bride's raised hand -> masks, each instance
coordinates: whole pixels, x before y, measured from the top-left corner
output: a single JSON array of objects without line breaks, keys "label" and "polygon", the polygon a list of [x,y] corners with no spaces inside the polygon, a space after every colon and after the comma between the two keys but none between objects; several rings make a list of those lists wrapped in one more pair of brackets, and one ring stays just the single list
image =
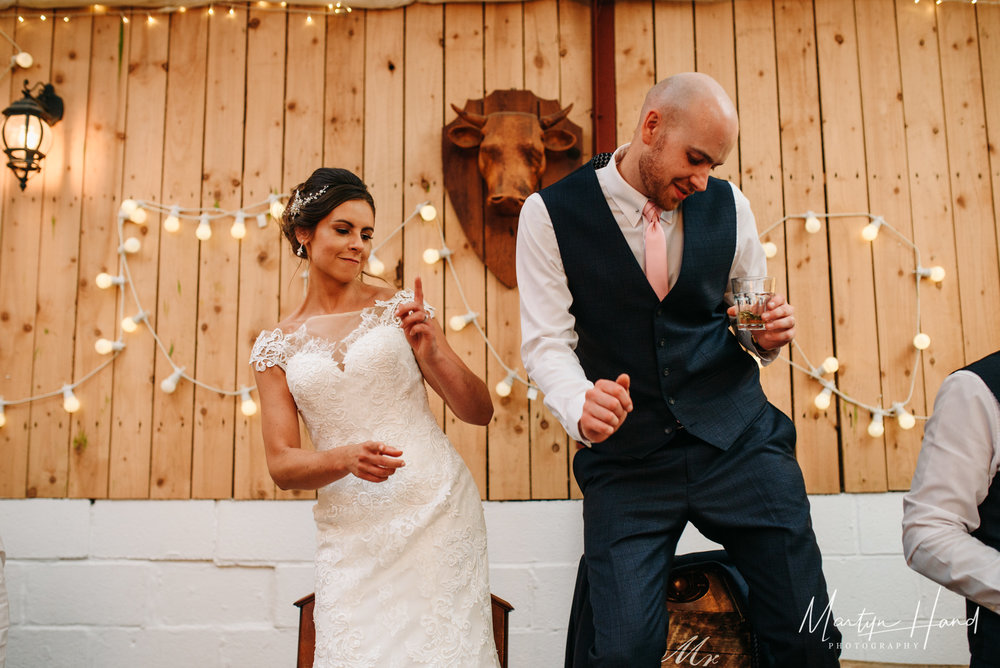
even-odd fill
[{"label": "bride's raised hand", "polygon": [[350,473],[363,480],[374,482],[383,482],[399,468],[405,465],[404,461],[398,458],[404,453],[398,449],[379,442],[368,441],[346,447],[348,459],[346,467]]},{"label": "bride's raised hand", "polygon": [[431,317],[424,304],[421,279],[417,277],[414,282],[414,300],[402,303],[398,306],[395,314],[401,321],[401,325],[407,340],[418,359],[424,360],[429,359],[437,352],[437,342],[434,332]]}]

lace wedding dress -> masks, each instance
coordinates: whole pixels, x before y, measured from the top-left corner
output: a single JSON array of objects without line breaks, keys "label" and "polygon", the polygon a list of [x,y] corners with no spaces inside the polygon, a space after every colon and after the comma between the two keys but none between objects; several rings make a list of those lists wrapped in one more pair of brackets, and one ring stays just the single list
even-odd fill
[{"label": "lace wedding dress", "polygon": [[288,386],[317,450],[372,440],[399,448],[406,464],[384,482],[374,483],[349,475],[320,489],[314,512],[317,528],[315,594],[316,668],[351,667],[407,668],[413,666],[496,667],[498,663],[492,630],[485,527],[479,493],[469,471],[431,414],[422,375],[394,313],[399,303],[414,299],[410,291],[401,291],[392,298],[356,313],[334,314],[310,318],[294,332],[264,331],[258,337],[249,359],[258,371],[276,365],[285,371]]}]

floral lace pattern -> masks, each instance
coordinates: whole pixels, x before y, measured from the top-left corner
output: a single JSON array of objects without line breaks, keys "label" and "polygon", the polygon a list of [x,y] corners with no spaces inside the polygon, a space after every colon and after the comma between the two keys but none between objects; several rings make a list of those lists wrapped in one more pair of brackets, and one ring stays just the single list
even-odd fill
[{"label": "floral lace pattern", "polygon": [[399,303],[414,299],[410,291],[400,291],[392,298],[360,312],[357,325],[337,340],[316,333],[323,327],[307,322],[288,335],[279,329],[260,333],[249,360],[260,371],[277,365],[285,371],[286,380],[315,447],[320,451],[372,439],[402,449],[406,465],[384,483],[371,483],[350,475],[320,489],[314,515],[317,525],[316,581],[315,586],[316,668],[424,666],[465,668],[498,666],[492,631],[485,524],[477,488],[465,465],[431,414],[422,375],[394,312]]}]

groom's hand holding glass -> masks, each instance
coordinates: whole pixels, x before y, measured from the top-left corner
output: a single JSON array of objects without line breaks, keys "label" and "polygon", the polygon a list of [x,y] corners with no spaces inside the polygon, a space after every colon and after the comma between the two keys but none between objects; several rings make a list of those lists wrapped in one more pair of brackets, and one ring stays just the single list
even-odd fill
[{"label": "groom's hand holding glass", "polygon": [[[787,302],[784,295],[775,293],[766,305],[766,309],[761,316],[764,325],[763,329],[752,330],[752,335],[759,349],[766,350],[772,350],[791,342],[795,334],[794,307]],[[727,313],[732,319],[737,317],[737,305],[728,307]]]}]

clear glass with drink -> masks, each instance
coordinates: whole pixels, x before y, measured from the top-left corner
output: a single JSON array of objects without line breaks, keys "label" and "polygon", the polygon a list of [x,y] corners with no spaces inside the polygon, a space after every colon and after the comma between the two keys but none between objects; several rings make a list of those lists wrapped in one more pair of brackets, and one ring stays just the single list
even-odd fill
[{"label": "clear glass with drink", "polygon": [[737,310],[737,330],[764,330],[765,326],[762,316],[767,309],[767,305],[774,294],[774,277],[768,276],[754,276],[750,277],[736,277],[731,279],[732,294]]}]

